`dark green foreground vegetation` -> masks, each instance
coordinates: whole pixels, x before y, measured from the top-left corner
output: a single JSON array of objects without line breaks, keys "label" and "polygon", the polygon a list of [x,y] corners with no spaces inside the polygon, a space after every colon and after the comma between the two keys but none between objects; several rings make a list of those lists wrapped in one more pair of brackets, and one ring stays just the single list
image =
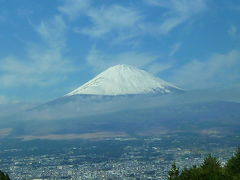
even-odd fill
[{"label": "dark green foreground vegetation", "polygon": [[1,171],[0,172],[0,180],[10,180],[9,176]]},{"label": "dark green foreground vegetation", "polygon": [[228,160],[225,166],[221,166],[221,165],[217,158],[213,157],[210,154],[209,156],[205,158],[204,163],[199,166],[194,166],[190,168],[185,168],[181,171],[177,168],[175,163],[174,162],[171,169],[169,172],[169,176],[168,180],[240,180],[240,148],[238,148],[234,156]]}]

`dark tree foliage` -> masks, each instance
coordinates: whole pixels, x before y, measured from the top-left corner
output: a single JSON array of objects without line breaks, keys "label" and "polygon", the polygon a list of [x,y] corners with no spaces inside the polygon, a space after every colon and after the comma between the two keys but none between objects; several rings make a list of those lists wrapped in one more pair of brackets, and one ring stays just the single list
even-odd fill
[{"label": "dark tree foliage", "polygon": [[0,172],[0,180],[10,180],[10,179],[8,175],[9,174],[6,174],[1,171]]},{"label": "dark tree foliage", "polygon": [[234,156],[233,157],[229,159],[225,167],[225,171],[229,178],[230,176],[232,180],[240,180],[240,147],[239,147],[236,152]]},{"label": "dark tree foliage", "polygon": [[210,155],[209,156],[205,158],[204,163],[199,166],[194,166],[190,168],[184,168],[180,173],[174,162],[170,171],[169,170],[169,175],[168,180],[240,180],[240,148],[238,148],[234,156],[227,161],[226,165],[222,167],[218,159]]},{"label": "dark tree foliage", "polygon": [[175,180],[173,179],[179,176],[179,170],[176,166],[175,161],[172,165],[172,167],[168,174],[169,174],[170,179],[169,177],[170,180]]}]

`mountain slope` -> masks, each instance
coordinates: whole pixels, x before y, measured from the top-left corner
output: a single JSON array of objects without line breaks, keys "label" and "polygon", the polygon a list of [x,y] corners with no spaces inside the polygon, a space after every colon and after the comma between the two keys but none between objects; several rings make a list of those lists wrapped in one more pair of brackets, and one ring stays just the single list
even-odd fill
[{"label": "mountain slope", "polygon": [[159,93],[163,94],[170,93],[176,91],[180,91],[180,89],[173,85],[144,71],[131,66],[125,65],[117,65],[112,67],[101,73],[94,78],[75,90],[67,94],[66,96],[79,95],[79,94],[100,95],[121,95],[138,94],[155,93]]}]

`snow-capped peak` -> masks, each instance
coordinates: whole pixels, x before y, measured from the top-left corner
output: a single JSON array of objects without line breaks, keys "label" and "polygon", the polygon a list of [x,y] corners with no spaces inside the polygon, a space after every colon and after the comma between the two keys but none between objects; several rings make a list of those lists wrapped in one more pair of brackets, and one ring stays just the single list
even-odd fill
[{"label": "snow-capped peak", "polygon": [[118,95],[141,94],[152,93],[156,92],[165,94],[166,93],[170,93],[175,90],[181,90],[173,85],[159,78],[155,77],[149,73],[143,70],[127,65],[117,65],[112,67],[111,67],[106,70],[98,75],[94,78],[81,86],[75,90],[67,94],[67,96],[83,94],[96,95]]}]

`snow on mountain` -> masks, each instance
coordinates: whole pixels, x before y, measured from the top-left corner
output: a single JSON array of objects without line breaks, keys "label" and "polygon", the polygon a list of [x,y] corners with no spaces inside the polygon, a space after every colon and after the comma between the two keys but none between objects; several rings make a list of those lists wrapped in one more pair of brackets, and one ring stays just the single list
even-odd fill
[{"label": "snow on mountain", "polygon": [[89,95],[123,95],[138,94],[155,93],[159,93],[163,94],[170,93],[176,90],[180,90],[179,88],[159,78],[155,77],[149,73],[143,70],[127,65],[118,65],[111,67],[106,70],[98,75],[94,78],[81,86],[75,90],[67,94],[66,96],[78,95],[82,94]]}]

